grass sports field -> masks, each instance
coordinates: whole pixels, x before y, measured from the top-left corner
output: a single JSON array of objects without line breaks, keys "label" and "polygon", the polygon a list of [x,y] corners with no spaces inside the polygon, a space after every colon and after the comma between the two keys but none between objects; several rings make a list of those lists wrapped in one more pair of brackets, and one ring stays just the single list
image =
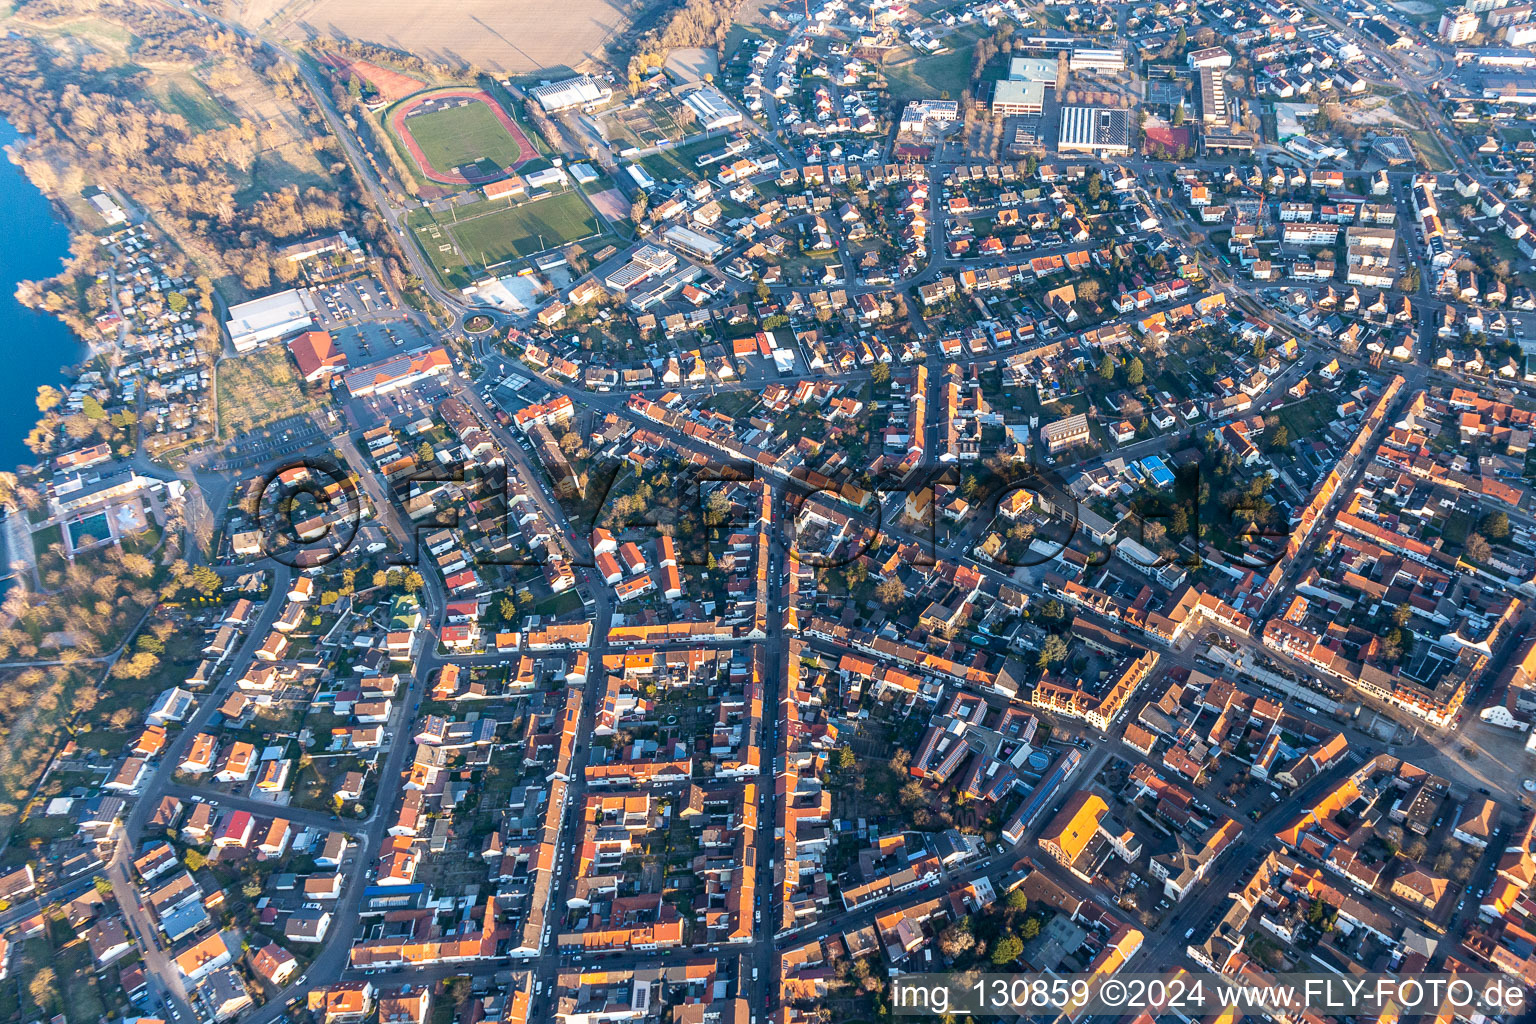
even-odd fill
[{"label": "grass sports field", "polygon": [[388,115],[389,128],[406,149],[422,175],[430,181],[461,187],[479,185],[501,178],[508,171],[539,155],[520,127],[485,90],[453,87],[419,94],[400,102]]},{"label": "grass sports field", "polygon": [[459,209],[457,219],[450,213],[436,213],[425,208],[412,214],[408,221],[421,248],[448,286],[462,287],[471,283],[484,270],[504,270],[507,262],[597,234],[602,227],[578,192],[569,191],[513,206],[503,201],[490,201]]},{"label": "grass sports field", "polygon": [[478,174],[469,177],[494,177],[504,168],[513,166],[526,157],[519,142],[507,132],[491,109],[481,102],[470,102],[461,106],[407,117],[406,127],[433,168],[444,171],[474,165]]}]

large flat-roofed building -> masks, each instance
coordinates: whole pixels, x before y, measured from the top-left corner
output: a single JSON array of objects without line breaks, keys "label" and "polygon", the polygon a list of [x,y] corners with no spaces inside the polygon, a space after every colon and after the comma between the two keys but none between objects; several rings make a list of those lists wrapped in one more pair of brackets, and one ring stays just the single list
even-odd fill
[{"label": "large flat-roofed building", "polygon": [[1218,151],[1227,152],[1252,152],[1255,147],[1254,137],[1245,133],[1218,129],[1204,131],[1201,140],[1203,145],[1208,152]]},{"label": "large flat-roofed building", "polygon": [[1053,58],[1020,56],[1010,58],[1008,79],[1014,81],[1038,82],[1053,85],[1057,79],[1057,60]]},{"label": "large flat-roofed building", "polygon": [[91,203],[108,226],[115,226],[125,223],[127,219],[125,213],[116,201],[109,195],[99,191],[88,197]]},{"label": "large flat-roofed building", "polygon": [[530,93],[545,111],[551,113],[576,107],[605,102],[612,97],[612,90],[591,76],[579,76],[531,89]]},{"label": "large flat-roofed building", "polygon": [[1057,149],[1060,153],[1083,152],[1101,156],[1126,156],[1131,153],[1130,136],[1130,116],[1127,110],[1073,106],[1062,108]]},{"label": "large flat-roofed building", "polygon": [[1069,70],[1075,73],[1086,71],[1102,73],[1117,73],[1125,70],[1127,66],[1123,49],[1113,49],[1079,48],[1072,50],[1069,60]]},{"label": "large flat-roofed building", "polygon": [[993,113],[1004,116],[1036,114],[1043,113],[1045,85],[1039,82],[1027,81],[1001,80],[996,83],[992,104]]},{"label": "large flat-roofed building", "polygon": [[109,503],[115,500],[136,494],[152,482],[150,478],[140,476],[128,465],[113,463],[85,470],[78,470],[57,474],[52,482],[51,495],[53,509],[58,515]]},{"label": "large flat-roofed building", "polygon": [[1203,123],[1215,127],[1223,127],[1231,123],[1222,72],[1210,67],[1200,67],[1198,71],[1200,91],[1201,115]]},{"label": "large flat-roofed building", "polygon": [[604,277],[605,286],[616,291],[625,292],[646,280],[669,273],[678,263],[676,256],[664,249],[651,245],[646,245],[635,251],[627,262]]},{"label": "large flat-roofed building", "polygon": [[1232,54],[1223,47],[1216,46],[1201,49],[1191,52],[1187,57],[1187,64],[1191,69],[1206,68],[1226,68],[1231,66],[1233,62]]},{"label": "large flat-roofed building", "polygon": [[235,350],[241,353],[252,351],[264,342],[309,329],[315,322],[316,308],[312,297],[307,289],[290,289],[230,307],[226,326]]},{"label": "large flat-roofed building", "polygon": [[713,261],[725,249],[722,244],[709,236],[680,225],[673,225],[664,232],[664,238],[671,244],[686,254],[705,261]]},{"label": "large flat-roofed building", "polygon": [[697,114],[700,126],[703,130],[710,131],[728,127],[741,123],[744,119],[742,114],[735,108],[715,89],[706,87],[691,91],[684,99],[684,103]]},{"label": "large flat-roofed building", "polygon": [[941,129],[959,119],[959,101],[949,100],[923,100],[908,102],[903,109],[899,124],[899,133],[920,134],[929,129],[930,125],[937,129]]},{"label": "large flat-roofed building", "polygon": [[1057,63],[1054,59],[1031,57],[1012,57],[1008,77],[996,83],[992,104],[993,112],[1002,116],[1037,114],[1043,113],[1045,88],[1054,85],[1057,79]]},{"label": "large flat-roofed building", "polygon": [[350,372],[343,379],[352,397],[362,397],[390,392],[449,371],[452,365],[445,350],[440,346],[388,358]]}]

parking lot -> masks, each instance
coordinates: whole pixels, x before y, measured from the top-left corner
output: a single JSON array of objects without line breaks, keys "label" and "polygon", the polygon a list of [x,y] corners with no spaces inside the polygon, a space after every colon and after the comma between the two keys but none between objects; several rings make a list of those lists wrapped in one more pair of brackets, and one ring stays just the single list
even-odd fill
[{"label": "parking lot", "polygon": [[354,322],[345,326],[327,327],[337,348],[347,355],[350,366],[358,367],[430,344],[432,339],[404,314],[393,314],[394,318],[389,320],[379,319]]},{"label": "parking lot", "polygon": [[315,415],[304,413],[283,418],[258,429],[231,438],[229,464],[253,465],[295,453],[312,446],[326,435]]},{"label": "parking lot", "polygon": [[382,284],[371,274],[362,277],[313,288],[312,293],[321,312],[322,326],[328,329],[362,318],[394,313],[395,309]]},{"label": "parking lot", "polygon": [[398,425],[433,416],[436,407],[450,395],[442,380],[433,379],[396,391],[350,400],[350,409],[360,425],[365,429],[389,423]]}]

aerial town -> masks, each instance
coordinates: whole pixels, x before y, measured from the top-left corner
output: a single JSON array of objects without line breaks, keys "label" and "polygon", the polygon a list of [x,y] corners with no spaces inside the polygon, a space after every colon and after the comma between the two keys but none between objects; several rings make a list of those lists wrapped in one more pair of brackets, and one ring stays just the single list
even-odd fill
[{"label": "aerial town", "polygon": [[[0,491],[6,552],[0,662],[0,1024],[801,1024],[898,1020],[892,979],[916,975],[1217,977],[1495,975],[1536,993],[1536,12],[1526,0],[914,0],[579,0],[574,4],[19,0],[0,14],[0,110],[14,176],[67,236],[42,277],[2,267],[25,322],[75,339],[37,381],[20,364],[41,342],[6,330],[16,377]],[[1304,1008],[1097,1011],[1074,1001],[1030,1020],[1346,1024],[1358,1017]],[[1448,1004],[1419,1012],[1437,1024],[1517,1021]]]}]

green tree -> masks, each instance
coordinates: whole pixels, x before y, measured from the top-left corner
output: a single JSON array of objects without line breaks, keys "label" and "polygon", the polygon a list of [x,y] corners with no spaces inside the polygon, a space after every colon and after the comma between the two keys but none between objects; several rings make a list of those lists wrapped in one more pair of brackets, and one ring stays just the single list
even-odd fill
[{"label": "green tree", "polygon": [[222,580],[216,572],[206,565],[199,565],[193,568],[191,575],[191,584],[193,588],[205,596],[211,596],[220,588]]},{"label": "green tree", "polygon": [[1283,423],[1276,426],[1270,435],[1270,446],[1276,450],[1283,449],[1288,445],[1289,441],[1288,429]]},{"label": "green tree", "polygon": [[203,869],[206,864],[206,858],[203,853],[194,848],[188,848],[184,855],[184,863],[188,870],[195,873]]},{"label": "green tree", "polygon": [[33,975],[28,985],[28,992],[35,1006],[46,1015],[51,1015],[60,1000],[55,972],[50,966],[42,965]]},{"label": "green tree", "polygon": [[422,463],[429,463],[434,461],[434,451],[432,445],[424,439],[418,446],[416,450],[416,456],[418,461]]},{"label": "green tree", "polygon": [[839,771],[844,772],[851,771],[856,765],[856,756],[851,747],[845,745],[837,749],[836,759],[836,765]]},{"label": "green tree", "polygon": [[1133,386],[1142,384],[1144,377],[1144,366],[1139,357],[1133,357],[1127,366],[1126,377],[1127,383]]},{"label": "green tree", "polygon": [[1483,519],[1481,526],[1481,531],[1485,537],[1498,541],[1506,540],[1510,534],[1509,518],[1504,511],[1495,511]]},{"label": "green tree", "polygon": [[1040,929],[1040,923],[1038,918],[1032,917],[1025,921],[1021,928],[1020,933],[1022,938],[1027,941],[1035,938],[1039,935]]},{"label": "green tree", "polygon": [[871,369],[871,378],[874,383],[878,385],[882,385],[890,381],[891,373],[889,365],[883,362],[876,362]]},{"label": "green tree", "polygon": [[1062,637],[1056,634],[1051,634],[1046,638],[1039,652],[1037,662],[1042,669],[1048,670],[1051,665],[1065,660],[1068,654],[1068,645]]},{"label": "green tree", "polygon": [[1115,373],[1115,363],[1113,357],[1106,352],[1100,363],[1098,370],[1101,377],[1106,380],[1112,380]]},{"label": "green tree", "polygon": [[100,422],[107,420],[107,414],[99,401],[93,395],[86,395],[82,400],[82,412],[89,421]]},{"label": "green tree", "polygon": [[1006,903],[1007,909],[1013,912],[1022,913],[1027,910],[1028,904],[1028,899],[1025,893],[1020,889],[1014,889],[1008,895]]},{"label": "green tree", "polygon": [[1002,966],[1010,964],[1017,960],[1023,951],[1023,944],[1019,938],[1011,935],[999,940],[993,947],[991,955],[992,963],[997,966]]},{"label": "green tree", "polygon": [[712,527],[718,527],[725,523],[733,505],[724,487],[715,489],[709,496],[704,513],[705,524]]}]

